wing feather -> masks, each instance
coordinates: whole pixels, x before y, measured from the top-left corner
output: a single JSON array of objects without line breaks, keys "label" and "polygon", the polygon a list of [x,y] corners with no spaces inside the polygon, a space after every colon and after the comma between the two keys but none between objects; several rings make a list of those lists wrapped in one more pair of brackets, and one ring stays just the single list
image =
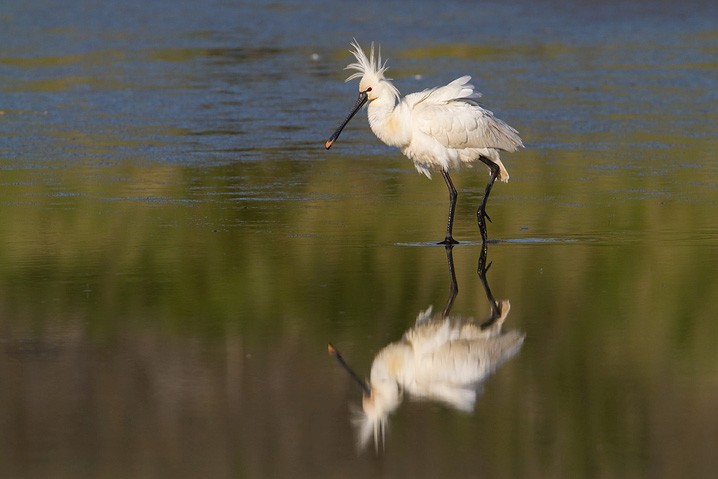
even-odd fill
[{"label": "wing feather", "polygon": [[412,105],[412,119],[415,127],[421,132],[434,138],[445,147],[457,149],[472,148],[492,148],[508,151],[515,151],[524,145],[517,131],[502,120],[495,118],[492,112],[481,107],[473,100],[481,95],[468,83],[470,76],[464,76],[444,86],[406,96]]}]

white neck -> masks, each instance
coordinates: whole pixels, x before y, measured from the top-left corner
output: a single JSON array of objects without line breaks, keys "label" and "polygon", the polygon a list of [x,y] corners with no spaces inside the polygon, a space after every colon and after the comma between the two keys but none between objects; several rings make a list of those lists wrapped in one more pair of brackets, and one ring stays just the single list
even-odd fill
[{"label": "white neck", "polygon": [[411,132],[410,113],[400,101],[397,105],[394,95],[382,95],[369,103],[368,108],[368,118],[371,129],[379,139],[387,145],[394,146],[401,148],[409,144],[411,137]]}]

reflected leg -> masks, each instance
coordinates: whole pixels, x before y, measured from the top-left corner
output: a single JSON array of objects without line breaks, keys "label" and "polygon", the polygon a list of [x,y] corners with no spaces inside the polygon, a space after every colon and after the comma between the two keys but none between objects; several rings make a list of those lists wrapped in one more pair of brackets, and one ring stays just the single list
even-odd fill
[{"label": "reflected leg", "polygon": [[448,243],[445,247],[449,272],[451,283],[451,287],[449,296],[445,307],[442,313],[442,317],[447,318],[453,306],[454,301],[458,293],[458,285],[455,273],[452,249],[453,249],[453,245]]},{"label": "reflected leg", "polygon": [[491,327],[501,315],[501,308],[499,303],[495,298],[490,288],[487,277],[487,273],[492,263],[487,264],[488,248],[486,242],[483,242],[482,248],[477,267],[477,273],[481,281],[486,296],[490,304],[491,309],[491,313],[488,319],[481,324],[481,330]]}]

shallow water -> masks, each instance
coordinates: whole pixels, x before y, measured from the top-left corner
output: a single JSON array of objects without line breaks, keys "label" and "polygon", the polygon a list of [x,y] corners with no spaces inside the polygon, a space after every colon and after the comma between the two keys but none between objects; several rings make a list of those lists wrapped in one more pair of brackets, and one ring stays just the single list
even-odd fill
[{"label": "shallow water", "polygon": [[[338,2],[130,2],[119,7],[88,2],[7,2],[0,9],[0,477],[594,477],[712,477],[717,467],[718,403],[718,226],[717,105],[718,11],[713,2],[578,3],[567,9],[554,2],[490,2],[473,9],[462,3],[370,3],[351,10]],[[471,413],[458,411],[444,403],[406,397],[389,418],[384,445],[358,451],[352,418],[362,394],[326,352],[331,341],[361,376],[368,376],[374,356],[413,327],[420,311],[444,309],[451,292],[449,262],[442,246],[448,197],[442,180],[426,181],[401,154],[377,142],[360,114],[328,153],[322,145],[355,100],[356,84],[343,84],[351,38],[381,41],[397,86],[406,94],[471,73],[487,107],[520,131],[528,149],[503,156],[512,181],[495,186],[491,198],[486,282],[495,299],[511,301],[503,329],[526,334],[522,349],[485,380]],[[483,167],[452,174],[459,192],[453,261],[458,289],[451,315],[480,322],[490,316],[491,304],[477,271],[482,249],[474,215],[487,178]]]}]

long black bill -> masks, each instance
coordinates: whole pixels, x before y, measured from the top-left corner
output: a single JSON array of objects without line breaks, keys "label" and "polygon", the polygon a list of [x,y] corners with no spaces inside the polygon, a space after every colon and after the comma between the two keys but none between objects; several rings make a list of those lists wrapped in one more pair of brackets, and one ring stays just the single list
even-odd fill
[{"label": "long black bill", "polygon": [[359,386],[364,394],[368,397],[371,393],[371,390],[364,380],[359,377],[346,362],[341,355],[330,342],[328,345],[328,350],[329,354],[333,356],[337,361],[350,375],[353,379]]},{"label": "long black bill", "polygon": [[361,92],[357,100],[355,105],[350,113],[341,125],[331,136],[326,142],[325,145],[326,149],[329,149],[339,136],[342,131],[355,114],[357,113],[368,100],[368,96],[366,92]]}]

